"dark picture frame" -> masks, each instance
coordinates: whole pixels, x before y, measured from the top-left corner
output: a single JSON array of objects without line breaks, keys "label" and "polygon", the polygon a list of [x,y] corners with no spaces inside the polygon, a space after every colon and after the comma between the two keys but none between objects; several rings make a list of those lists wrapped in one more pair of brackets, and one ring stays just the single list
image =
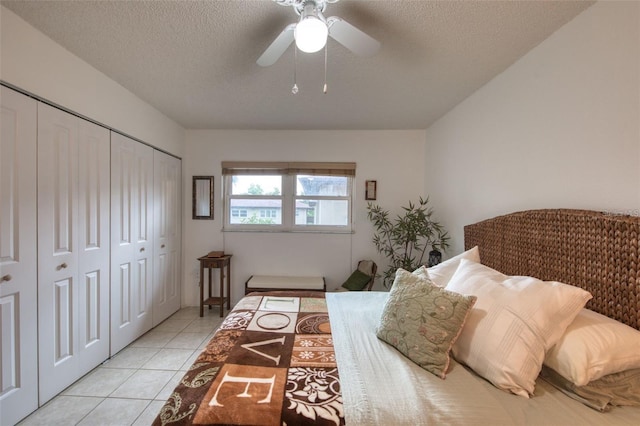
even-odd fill
[{"label": "dark picture frame", "polygon": [[375,180],[366,180],[365,185],[365,200],[376,200],[377,198],[377,181]]},{"label": "dark picture frame", "polygon": [[192,215],[192,219],[201,220],[214,220],[214,176],[193,176],[193,194]]}]

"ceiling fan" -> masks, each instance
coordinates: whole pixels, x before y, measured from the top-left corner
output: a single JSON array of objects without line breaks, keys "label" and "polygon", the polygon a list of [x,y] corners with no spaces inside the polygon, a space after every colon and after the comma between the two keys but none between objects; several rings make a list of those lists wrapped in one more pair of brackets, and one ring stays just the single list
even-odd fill
[{"label": "ceiling fan", "polygon": [[317,52],[325,47],[328,35],[358,56],[369,56],[375,54],[380,47],[380,43],[373,38],[339,17],[333,16],[326,19],[323,14],[328,4],[337,2],[339,0],[273,0],[281,6],[292,6],[296,13],[300,16],[300,20],[296,23],[289,24],[278,36],[257,60],[258,65],[266,67],[274,64],[287,49],[294,40],[298,49],[307,53]]}]

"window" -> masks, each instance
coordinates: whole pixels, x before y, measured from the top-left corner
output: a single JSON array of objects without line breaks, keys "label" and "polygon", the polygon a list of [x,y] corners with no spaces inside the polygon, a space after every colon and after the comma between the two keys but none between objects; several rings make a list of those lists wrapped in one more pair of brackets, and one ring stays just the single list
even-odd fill
[{"label": "window", "polygon": [[245,209],[232,209],[231,211],[231,215],[233,219],[240,218],[246,218],[248,215],[248,211]]},{"label": "window", "polygon": [[352,185],[355,168],[355,163],[304,163],[222,162],[223,170],[225,202],[225,230],[317,231],[336,232],[351,232]]},{"label": "window", "polygon": [[260,210],[260,217],[265,218],[276,218],[277,216],[277,210],[275,209],[264,209]]}]

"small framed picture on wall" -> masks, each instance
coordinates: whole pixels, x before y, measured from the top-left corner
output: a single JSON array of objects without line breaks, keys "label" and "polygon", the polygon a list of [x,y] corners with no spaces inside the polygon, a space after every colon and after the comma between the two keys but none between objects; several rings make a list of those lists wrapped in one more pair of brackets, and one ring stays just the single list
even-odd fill
[{"label": "small framed picture on wall", "polygon": [[377,181],[375,180],[367,180],[366,182],[365,195],[365,200],[376,200],[377,196]]}]

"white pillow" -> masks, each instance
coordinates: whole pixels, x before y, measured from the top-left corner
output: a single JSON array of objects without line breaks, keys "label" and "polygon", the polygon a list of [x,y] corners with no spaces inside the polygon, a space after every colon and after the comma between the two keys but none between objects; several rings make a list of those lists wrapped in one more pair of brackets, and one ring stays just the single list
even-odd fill
[{"label": "white pillow", "polygon": [[544,364],[578,386],[583,386],[604,376],[626,370],[640,368],[640,331],[607,317],[587,309],[583,309],[569,326],[562,337],[546,356]]},{"label": "white pillow", "polygon": [[[467,259],[479,263],[480,261],[480,255],[478,247],[476,245],[475,247],[434,266],[426,269],[428,273],[428,277],[439,287],[445,287],[456,271],[461,259]],[[418,273],[419,270],[413,271]]]},{"label": "white pillow", "polygon": [[499,388],[526,397],[533,394],[536,379],[542,367],[546,351],[560,339],[568,326],[591,297],[590,293],[582,289],[557,282],[544,282],[533,277],[508,276],[483,265],[464,259],[445,289],[468,295],[475,295],[477,300],[461,333],[453,348],[454,357]]}]

